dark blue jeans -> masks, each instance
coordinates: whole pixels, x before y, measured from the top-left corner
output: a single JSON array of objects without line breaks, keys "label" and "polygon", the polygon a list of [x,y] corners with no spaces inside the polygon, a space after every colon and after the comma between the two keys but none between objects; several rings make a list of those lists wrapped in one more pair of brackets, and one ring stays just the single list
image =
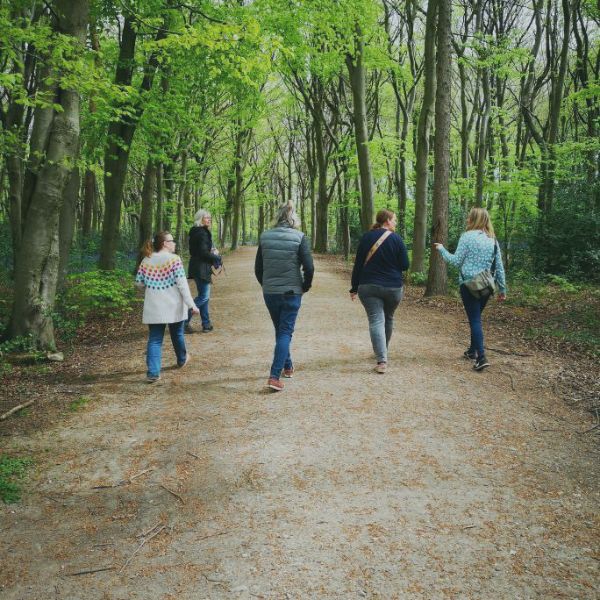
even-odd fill
[{"label": "dark blue jeans", "polygon": [[464,307],[469,321],[471,338],[469,350],[476,352],[478,358],[485,355],[483,330],[481,316],[490,296],[482,299],[475,298],[469,291],[464,284],[460,286],[460,292]]},{"label": "dark blue jeans", "polygon": [[264,299],[274,325],[275,331],[275,342],[274,356],[270,373],[271,378],[279,379],[283,369],[289,369],[293,368],[290,352],[290,346],[296,320],[301,304],[302,296],[294,294],[264,294]]},{"label": "dark blue jeans", "polygon": [[[211,284],[208,282],[198,278],[194,278],[198,293],[198,296],[193,300],[200,311],[200,316],[203,327],[210,326],[209,307],[210,292]],[[192,317],[192,311],[189,309],[187,322],[189,323]]]},{"label": "dark blue jeans", "polygon": [[[160,375],[162,359],[162,347],[165,329],[166,324],[150,324],[146,358],[147,366],[147,375],[150,377],[155,377]],[[168,324],[171,339],[176,356],[178,365],[184,364],[187,356],[184,334],[184,327],[185,321]]]}]

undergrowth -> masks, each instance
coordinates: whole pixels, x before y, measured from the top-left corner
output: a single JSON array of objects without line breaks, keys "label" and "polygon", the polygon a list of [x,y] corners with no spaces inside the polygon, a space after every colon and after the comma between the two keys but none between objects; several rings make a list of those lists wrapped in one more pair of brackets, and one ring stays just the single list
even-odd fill
[{"label": "undergrowth", "polygon": [[19,482],[25,475],[27,470],[33,463],[32,459],[28,458],[11,457],[7,456],[0,456],[0,499],[7,504],[18,502],[21,496],[21,490]]}]

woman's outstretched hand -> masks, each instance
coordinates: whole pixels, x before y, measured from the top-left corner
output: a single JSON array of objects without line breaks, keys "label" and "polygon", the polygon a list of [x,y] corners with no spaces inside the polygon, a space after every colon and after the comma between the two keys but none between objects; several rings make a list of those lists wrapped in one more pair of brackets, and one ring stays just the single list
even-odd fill
[{"label": "woman's outstretched hand", "polygon": [[357,294],[356,292],[351,292],[350,295],[352,301],[356,300]]},{"label": "woman's outstretched hand", "polygon": [[434,242],[433,245],[434,248],[439,251],[440,249],[444,247],[443,244]]},{"label": "woman's outstretched hand", "polygon": [[199,314],[200,312],[198,307],[196,306],[195,306],[191,309],[193,315],[194,314]]}]

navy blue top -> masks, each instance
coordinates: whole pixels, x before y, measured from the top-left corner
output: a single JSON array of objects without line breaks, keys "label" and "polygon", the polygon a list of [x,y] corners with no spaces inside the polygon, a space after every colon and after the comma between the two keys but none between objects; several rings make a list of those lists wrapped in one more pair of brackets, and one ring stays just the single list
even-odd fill
[{"label": "navy blue top", "polygon": [[379,228],[366,232],[359,243],[352,275],[351,288],[350,293],[357,292],[358,286],[362,284],[373,284],[393,288],[403,287],[403,272],[409,268],[409,260],[405,245],[401,237],[393,232],[380,246],[365,266],[364,262],[369,250],[387,229]]}]

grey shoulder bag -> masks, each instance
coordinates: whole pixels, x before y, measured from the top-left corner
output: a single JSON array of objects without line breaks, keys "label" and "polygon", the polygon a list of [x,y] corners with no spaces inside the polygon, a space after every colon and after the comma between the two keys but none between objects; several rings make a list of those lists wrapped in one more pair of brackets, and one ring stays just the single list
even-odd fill
[{"label": "grey shoulder bag", "polygon": [[476,298],[480,299],[488,297],[492,295],[496,292],[496,285],[495,278],[496,264],[498,249],[498,243],[495,239],[493,258],[490,268],[478,273],[470,280],[464,282],[464,284],[472,295]]}]

